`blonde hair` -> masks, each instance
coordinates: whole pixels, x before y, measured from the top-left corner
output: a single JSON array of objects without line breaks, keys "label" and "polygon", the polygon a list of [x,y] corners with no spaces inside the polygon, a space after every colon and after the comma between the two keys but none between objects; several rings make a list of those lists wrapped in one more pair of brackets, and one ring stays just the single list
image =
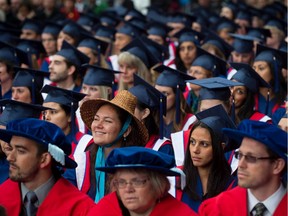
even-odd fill
[{"label": "blonde hair", "polygon": [[[100,97],[104,99],[111,100],[113,97],[112,92],[112,88],[107,86],[101,86],[103,85],[97,87],[100,89],[98,89],[100,93]],[[110,92],[109,90],[110,88]]]},{"label": "blonde hair", "polygon": [[[152,76],[149,70],[146,66],[141,59],[134,55],[128,52],[122,52],[118,57],[118,64],[126,63],[127,64],[130,66],[138,68],[137,69],[137,75],[139,76],[147,82],[151,84],[152,82]],[[127,91],[128,86],[123,83],[120,77],[118,90],[121,90],[126,89]]]}]

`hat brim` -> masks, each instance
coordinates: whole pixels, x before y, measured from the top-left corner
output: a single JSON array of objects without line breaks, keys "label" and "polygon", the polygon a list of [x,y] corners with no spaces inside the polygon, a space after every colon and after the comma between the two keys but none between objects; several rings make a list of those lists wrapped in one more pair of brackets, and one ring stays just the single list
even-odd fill
[{"label": "hat brim", "polygon": [[[38,137],[32,136],[30,135],[25,133],[13,130],[10,130],[0,129],[0,140],[2,140],[8,143],[11,141],[13,135],[14,136],[18,136],[27,138],[33,140],[38,143],[41,144],[45,145],[47,148],[48,151],[48,143],[47,143],[42,140],[37,138]],[[75,168],[77,167],[77,163],[74,160],[70,159],[66,154],[65,156],[65,164],[64,166],[59,163],[58,162],[59,166],[61,166],[67,168]]]},{"label": "hat brim", "polygon": [[91,132],[91,125],[93,121],[94,117],[96,113],[100,107],[106,104],[109,104],[117,107],[123,110],[128,113],[132,116],[132,119],[135,124],[136,128],[132,128],[135,129],[139,132],[140,137],[143,139],[141,143],[145,143],[148,141],[149,137],[148,132],[144,124],[137,119],[134,115],[135,114],[130,112],[125,109],[125,108],[118,104],[116,104],[108,100],[99,98],[99,99],[85,101],[80,108],[80,111],[81,117],[84,123],[88,128]]},{"label": "hat brim", "polygon": [[[279,152],[278,150],[273,147],[273,145],[269,140],[261,139],[253,134],[251,134],[241,131],[233,129],[224,128],[223,130],[222,128],[223,133],[233,140],[237,143],[231,142],[224,148],[226,148],[230,150],[234,150],[239,148],[241,144],[244,137],[250,138],[262,143],[277,154],[282,157],[283,153],[284,152]],[[287,160],[287,156],[286,158],[284,157],[285,160]],[[231,144],[232,143],[234,144]]]},{"label": "hat brim", "polygon": [[121,165],[110,167],[109,166],[103,167],[95,167],[96,170],[102,171],[108,173],[114,173],[118,170],[123,169],[147,169],[159,172],[167,176],[178,176],[182,175],[178,172],[174,171],[170,169],[165,168],[157,166],[150,166],[139,164],[130,164],[126,165]]}]

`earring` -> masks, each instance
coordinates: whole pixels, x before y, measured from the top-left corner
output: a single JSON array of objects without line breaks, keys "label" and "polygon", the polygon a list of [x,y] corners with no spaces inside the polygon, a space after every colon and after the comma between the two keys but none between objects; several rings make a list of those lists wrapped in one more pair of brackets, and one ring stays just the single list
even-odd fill
[{"label": "earring", "polygon": [[123,139],[126,143],[126,137],[123,136]]}]

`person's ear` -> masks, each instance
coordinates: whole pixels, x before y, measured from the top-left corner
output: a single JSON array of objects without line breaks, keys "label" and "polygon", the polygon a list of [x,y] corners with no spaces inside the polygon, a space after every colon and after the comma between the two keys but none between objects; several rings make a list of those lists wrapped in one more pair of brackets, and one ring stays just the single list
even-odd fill
[{"label": "person's ear", "polygon": [[145,108],[143,112],[143,114],[141,120],[143,120],[149,116],[150,112],[151,111],[147,108]]},{"label": "person's ear", "polygon": [[226,146],[225,142],[222,142],[221,144],[224,151],[225,146]]},{"label": "person's ear", "polygon": [[276,174],[280,174],[285,167],[285,163],[284,159],[280,158],[278,158],[278,159],[274,161],[274,166],[273,173]]},{"label": "person's ear", "polygon": [[132,130],[131,124],[127,129],[123,135],[123,138],[125,138],[129,135]]},{"label": "person's ear", "polygon": [[52,162],[52,157],[50,153],[48,152],[46,152],[42,154],[40,160],[40,168],[44,168],[51,164]]},{"label": "person's ear", "polygon": [[72,66],[68,67],[67,71],[68,69],[68,75],[74,75],[72,74],[76,72],[76,67],[74,65],[70,65]]}]

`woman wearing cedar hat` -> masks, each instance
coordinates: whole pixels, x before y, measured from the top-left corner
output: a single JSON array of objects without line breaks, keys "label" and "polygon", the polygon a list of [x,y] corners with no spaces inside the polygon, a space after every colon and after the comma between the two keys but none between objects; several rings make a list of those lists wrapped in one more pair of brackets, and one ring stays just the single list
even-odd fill
[{"label": "woman wearing cedar hat", "polygon": [[[109,188],[105,187],[106,178],[105,174],[95,170],[94,166],[104,166],[107,156],[113,149],[128,146],[132,146],[136,145],[140,146],[144,146],[148,140],[149,136],[145,125],[138,120],[134,115],[134,111],[137,103],[137,98],[127,91],[125,90],[119,92],[112,100],[100,99],[88,100],[83,103],[80,109],[81,116],[86,126],[91,130],[93,138],[94,144],[90,144],[81,147],[83,150],[77,157],[81,159],[75,160],[81,165],[76,168],[77,185],[80,190],[86,193],[97,202],[106,194],[109,193]],[[76,148],[75,153],[79,153]],[[77,148],[80,147],[78,144]]]}]

